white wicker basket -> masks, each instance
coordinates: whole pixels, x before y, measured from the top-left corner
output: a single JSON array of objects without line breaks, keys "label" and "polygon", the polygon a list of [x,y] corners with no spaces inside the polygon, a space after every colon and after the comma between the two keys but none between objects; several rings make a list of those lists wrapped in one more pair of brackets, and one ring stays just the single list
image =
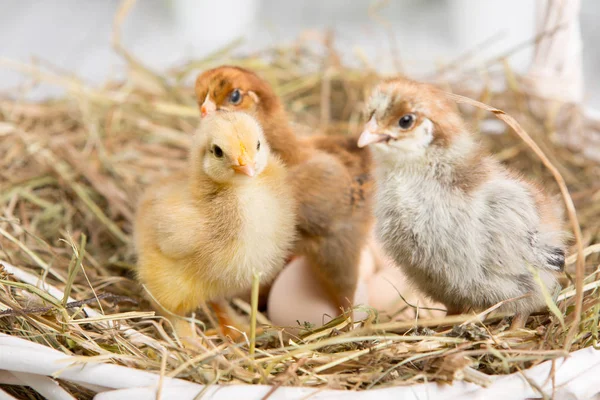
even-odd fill
[{"label": "white wicker basket", "polygon": [[[0,384],[29,386],[50,400],[74,399],[71,395],[59,386],[52,378],[58,378],[79,384],[97,393],[95,400],[114,400],[155,399],[159,393],[162,399],[192,400],[203,390],[203,399],[225,400],[234,398],[261,399],[273,388],[263,385],[204,386],[135,369],[110,364],[86,363],[79,358],[68,356],[56,350],[22,339],[6,335],[0,335]],[[543,397],[532,387],[531,382],[543,390],[544,396],[558,400],[591,399],[600,395],[600,352],[590,347],[573,353],[569,357],[545,362],[525,372],[497,377],[491,387],[485,388],[470,383],[456,382],[452,385],[443,385],[432,383],[359,392],[326,390],[312,388],[280,387],[268,398],[275,400],[280,399],[303,399],[309,397],[313,399],[425,399],[436,400],[460,398],[497,400],[536,398]],[[13,398],[0,390],[0,400]],[[553,362],[555,371],[553,381],[551,377]]]}]

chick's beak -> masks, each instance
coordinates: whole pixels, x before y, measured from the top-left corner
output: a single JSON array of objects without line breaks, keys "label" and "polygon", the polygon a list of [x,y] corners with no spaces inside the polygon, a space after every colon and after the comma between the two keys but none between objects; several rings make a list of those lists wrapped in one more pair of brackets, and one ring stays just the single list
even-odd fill
[{"label": "chick's beak", "polygon": [[389,139],[388,135],[376,133],[379,129],[378,125],[374,118],[371,118],[365,126],[364,130],[360,136],[357,144],[360,149],[374,143],[385,141]]},{"label": "chick's beak", "polygon": [[204,117],[216,111],[216,105],[210,98],[208,93],[201,107],[201,117]]},{"label": "chick's beak", "polygon": [[252,163],[248,162],[247,158],[242,156],[240,156],[237,160],[238,165],[234,165],[232,168],[238,173],[241,173],[246,175],[252,178],[255,174],[255,167]]}]

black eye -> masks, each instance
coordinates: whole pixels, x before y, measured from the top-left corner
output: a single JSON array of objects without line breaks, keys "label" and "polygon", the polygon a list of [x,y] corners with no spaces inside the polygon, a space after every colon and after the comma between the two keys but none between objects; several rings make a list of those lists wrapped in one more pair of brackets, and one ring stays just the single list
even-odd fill
[{"label": "black eye", "polygon": [[260,141],[258,141],[257,146],[257,151],[260,150],[261,145]]},{"label": "black eye", "polygon": [[239,90],[240,89],[234,89],[231,93],[229,98],[229,102],[234,105],[239,104],[242,98],[241,94]]},{"label": "black eye", "polygon": [[219,146],[215,145],[214,144],[212,151],[217,158],[219,158],[223,157],[223,152],[221,148]]},{"label": "black eye", "polygon": [[405,130],[410,128],[414,125],[416,118],[414,114],[406,114],[399,119],[399,126],[400,128]]}]

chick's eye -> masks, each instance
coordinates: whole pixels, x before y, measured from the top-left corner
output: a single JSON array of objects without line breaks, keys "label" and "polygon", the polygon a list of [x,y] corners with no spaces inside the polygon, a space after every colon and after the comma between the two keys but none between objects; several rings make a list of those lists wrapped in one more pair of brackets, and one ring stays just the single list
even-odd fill
[{"label": "chick's eye", "polygon": [[260,141],[258,141],[257,146],[257,151],[260,150],[261,145]]},{"label": "chick's eye", "polygon": [[416,118],[414,114],[406,114],[399,119],[399,126],[400,128],[405,130],[410,128],[414,125]]},{"label": "chick's eye", "polygon": [[229,97],[229,102],[234,105],[239,104],[242,98],[241,94],[239,90],[240,89],[234,89],[231,93]]},{"label": "chick's eye", "polygon": [[221,148],[219,146],[215,145],[214,145],[212,149],[213,154],[218,158],[219,158],[223,157],[223,152]]}]

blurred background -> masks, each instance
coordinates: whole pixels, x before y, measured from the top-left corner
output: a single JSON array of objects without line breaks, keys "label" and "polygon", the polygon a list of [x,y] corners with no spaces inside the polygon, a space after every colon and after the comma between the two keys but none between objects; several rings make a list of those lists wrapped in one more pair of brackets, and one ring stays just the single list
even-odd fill
[{"label": "blurred background", "polygon": [[[271,0],[146,0],[137,2],[123,24],[121,41],[129,51],[151,68],[159,71],[187,60],[204,56],[242,37],[238,52],[250,52],[269,46],[293,41],[300,36],[329,30],[334,33],[335,45],[352,63],[357,54],[367,57],[382,72],[391,73],[401,70],[416,78],[424,77],[437,67],[467,55],[473,65],[519,48],[510,58],[512,67],[521,72],[526,71],[533,56],[532,41],[535,35],[536,6],[545,0],[406,0],[384,1],[305,0],[298,2]],[[111,48],[111,36],[115,14],[121,2],[117,0],[92,1],[64,0],[51,2],[40,0],[3,2],[0,15],[1,57],[26,62],[34,61],[73,73],[87,81],[99,83],[122,74],[125,62]],[[600,30],[595,28],[600,16],[600,3],[593,0],[580,0],[580,28],[583,45],[582,57],[585,80],[584,101],[591,106],[600,109],[600,48],[596,45],[600,40]],[[24,83],[18,74],[2,68],[0,72],[0,92],[9,92]],[[28,93],[35,98],[58,94],[58,89],[44,87]]]}]

